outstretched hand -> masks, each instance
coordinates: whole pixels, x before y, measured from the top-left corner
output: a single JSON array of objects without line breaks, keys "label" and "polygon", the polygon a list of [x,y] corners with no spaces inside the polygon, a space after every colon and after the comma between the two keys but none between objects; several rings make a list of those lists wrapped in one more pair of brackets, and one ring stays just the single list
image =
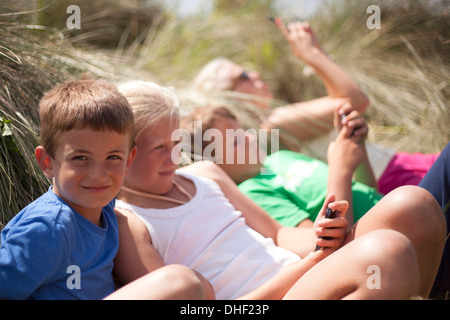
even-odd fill
[{"label": "outstretched hand", "polygon": [[316,51],[324,52],[314,32],[310,26],[308,22],[300,22],[290,23],[286,26],[280,18],[275,18],[275,22],[277,26],[284,35],[289,43],[294,54],[299,58],[306,62],[307,62],[313,52]]}]

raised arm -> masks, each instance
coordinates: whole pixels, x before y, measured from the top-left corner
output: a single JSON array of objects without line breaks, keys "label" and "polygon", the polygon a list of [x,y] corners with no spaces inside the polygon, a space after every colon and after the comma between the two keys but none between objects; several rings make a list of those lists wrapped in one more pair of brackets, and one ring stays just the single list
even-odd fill
[{"label": "raised arm", "polygon": [[335,111],[335,126],[339,133],[336,139],[330,145],[328,151],[328,163],[329,167],[328,184],[328,193],[336,194],[336,200],[349,200],[350,206],[346,216],[351,226],[353,222],[352,189],[352,180],[356,173],[362,176],[364,181],[359,181],[370,185],[375,183],[374,177],[367,155],[365,145],[365,141],[368,131],[367,123],[358,111],[353,111],[351,104],[345,104]]},{"label": "raised arm", "polygon": [[275,128],[279,127],[283,128],[292,135],[301,140],[306,140],[314,138],[328,132],[332,129],[334,110],[345,102],[351,103],[354,109],[363,115],[369,104],[369,100],[366,94],[362,91],[360,87],[351,77],[328,56],[322,48],[314,32],[307,22],[290,23],[287,27],[280,19],[276,19],[277,26],[285,36],[289,44],[294,55],[314,69],[316,73],[323,81],[327,91],[327,96],[309,101],[296,103],[289,106],[276,108],[263,125],[265,127]]}]

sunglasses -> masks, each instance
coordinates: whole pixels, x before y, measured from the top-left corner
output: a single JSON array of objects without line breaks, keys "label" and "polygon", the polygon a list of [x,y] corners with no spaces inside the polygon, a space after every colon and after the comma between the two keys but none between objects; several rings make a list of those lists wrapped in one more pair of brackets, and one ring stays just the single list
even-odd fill
[{"label": "sunglasses", "polygon": [[249,81],[250,79],[250,77],[247,71],[246,72],[245,70],[241,72],[238,77],[236,77],[233,83],[231,90],[235,90],[237,86],[240,81]]},{"label": "sunglasses", "polygon": [[246,81],[250,80],[250,77],[248,73],[246,72],[248,71],[243,70],[245,71],[242,71],[238,77],[238,80]]}]

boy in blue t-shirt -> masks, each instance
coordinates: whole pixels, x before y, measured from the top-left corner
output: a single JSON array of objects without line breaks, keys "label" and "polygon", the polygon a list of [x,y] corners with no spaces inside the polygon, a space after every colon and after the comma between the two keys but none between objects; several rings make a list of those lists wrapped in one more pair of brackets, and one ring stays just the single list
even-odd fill
[{"label": "boy in blue t-shirt", "polygon": [[[46,177],[52,180],[52,185],[46,193],[26,207],[13,218],[2,231],[0,253],[0,299],[72,299],[135,298],[182,298],[203,297],[207,287],[200,275],[189,269],[178,266],[162,268],[126,286],[114,293],[113,263],[119,244],[119,233],[117,220],[114,210],[114,200],[132,164],[136,151],[134,144],[134,117],[127,100],[120,94],[115,86],[104,81],[83,79],[78,81],[68,82],[46,93],[40,102],[41,144],[35,151],[36,158]],[[174,274],[180,280],[175,287],[166,281]]]}]

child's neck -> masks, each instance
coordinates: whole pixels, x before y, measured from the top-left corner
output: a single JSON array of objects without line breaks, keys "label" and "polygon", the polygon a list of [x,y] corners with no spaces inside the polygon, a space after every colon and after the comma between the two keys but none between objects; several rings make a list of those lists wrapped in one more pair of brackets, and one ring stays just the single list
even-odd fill
[{"label": "child's neck", "polygon": [[164,194],[157,194],[143,191],[139,191],[127,186],[123,186],[119,195],[119,199],[134,205],[145,208],[162,209],[167,209],[179,206],[185,204],[190,201],[195,194],[196,190],[192,181],[182,178],[177,179],[178,175],[174,180],[172,186],[168,192]]}]

